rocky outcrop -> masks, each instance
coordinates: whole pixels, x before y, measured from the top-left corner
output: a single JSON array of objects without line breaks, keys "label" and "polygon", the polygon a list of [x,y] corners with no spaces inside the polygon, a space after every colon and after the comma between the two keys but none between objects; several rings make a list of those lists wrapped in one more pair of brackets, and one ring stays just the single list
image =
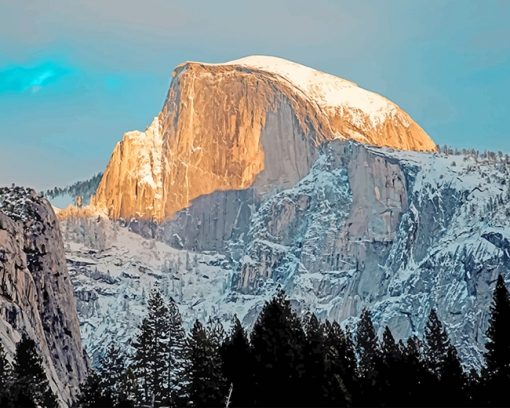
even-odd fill
[{"label": "rocky outcrop", "polygon": [[[371,309],[377,330],[388,325],[398,339],[422,334],[430,308],[435,307],[466,364],[480,367],[493,287],[499,273],[510,283],[510,188],[508,184],[510,160],[496,155],[425,153],[371,147],[355,142],[333,141],[321,144],[309,172],[293,185],[262,194],[254,185],[244,190],[218,191],[195,199],[188,208],[178,212],[173,220],[160,223],[139,220],[123,223],[105,220],[103,234],[96,228],[102,223],[97,219],[69,219],[63,224],[70,243],[68,260],[79,295],[80,314],[87,329],[85,336],[87,344],[96,355],[112,337],[127,344],[144,309],[144,293],[156,284],[179,303],[186,323],[191,325],[196,318],[220,317],[227,325],[235,312],[246,325],[252,324],[263,304],[280,284],[300,311],[311,310],[320,317],[336,320],[352,327],[364,306]],[[101,246],[94,237],[106,236]]]},{"label": "rocky outcrop", "polygon": [[448,156],[409,152],[400,152],[371,148],[357,144],[333,142],[323,146],[320,157],[307,176],[295,185],[265,200],[252,215],[244,252],[237,263],[234,287],[245,295],[265,297],[278,285],[282,285],[301,310],[313,310],[320,317],[345,322],[360,314],[363,307],[370,307],[377,327],[388,325],[399,339],[413,334],[422,335],[428,314],[432,306],[436,309],[466,361],[478,367],[483,349],[493,286],[498,274],[510,279],[509,245],[510,239],[510,203],[502,197],[510,195],[507,179],[510,163],[504,158],[496,162],[467,155]]},{"label": "rocky outcrop", "polygon": [[[339,268],[343,265],[358,270],[377,270],[379,261],[387,256],[402,215],[407,210],[408,200],[405,176],[400,166],[387,158],[356,144],[333,143],[324,146],[322,154],[310,173],[292,188],[275,195],[265,202],[258,212],[258,222],[253,224],[248,235],[248,257],[242,261],[241,274],[238,289],[247,292],[253,292],[269,278],[280,278],[279,267],[287,264],[291,258],[299,261],[299,269],[306,271],[319,271]],[[337,316],[341,321],[352,312],[346,310],[346,316]]]},{"label": "rocky outcrop", "polygon": [[145,132],[128,132],[115,148],[92,203],[95,208],[104,211],[112,218],[134,218],[161,221],[171,218],[179,211],[188,207],[195,198],[215,192],[253,188],[256,194],[263,196],[279,188],[291,186],[307,174],[318,155],[318,147],[325,141],[336,139],[351,139],[374,145],[413,150],[435,150],[435,145],[425,132],[399,107],[381,96],[362,89],[350,82],[288,61],[269,57],[250,57],[229,63],[216,65],[189,62],[177,67],[162,111]]},{"label": "rocky outcrop", "polygon": [[32,190],[17,187],[0,189],[0,340],[12,357],[16,344],[24,333],[34,339],[39,347],[50,383],[64,404],[70,403],[77,391],[79,383],[85,379],[87,368],[87,361],[81,344],[80,329],[73,292],[65,260],[63,244],[57,220],[49,203]]}]

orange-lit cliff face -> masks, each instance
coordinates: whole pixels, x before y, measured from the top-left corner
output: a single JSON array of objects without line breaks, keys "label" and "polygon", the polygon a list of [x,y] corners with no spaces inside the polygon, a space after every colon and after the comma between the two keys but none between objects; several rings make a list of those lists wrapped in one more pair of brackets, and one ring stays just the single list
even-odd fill
[{"label": "orange-lit cliff face", "polygon": [[92,203],[97,209],[104,210],[112,218],[125,218],[136,217],[161,221],[171,217],[178,211],[189,206],[193,199],[215,191],[244,189],[252,186],[257,193],[263,195],[276,188],[292,185],[306,174],[317,156],[318,148],[323,141],[335,139],[349,139],[368,144],[406,150],[429,151],[437,149],[435,143],[401,108],[379,95],[365,90],[350,82],[279,58],[254,56],[224,64],[185,63],[176,68],[167,98],[161,112],[144,132],[127,132],[115,148]]}]

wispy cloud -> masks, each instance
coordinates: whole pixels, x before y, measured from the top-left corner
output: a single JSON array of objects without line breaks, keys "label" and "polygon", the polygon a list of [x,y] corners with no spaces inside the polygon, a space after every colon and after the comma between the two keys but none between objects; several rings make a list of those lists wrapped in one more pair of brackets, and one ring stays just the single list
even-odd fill
[{"label": "wispy cloud", "polygon": [[0,94],[7,93],[34,93],[38,92],[42,89],[58,82],[73,72],[71,68],[65,66],[54,62],[41,62],[34,65],[27,65],[11,64],[0,68]]},{"label": "wispy cloud", "polygon": [[[36,175],[54,185],[62,176],[72,180],[96,172],[106,164],[113,147],[125,130],[142,129],[159,110],[167,92],[171,69],[185,60],[221,62],[252,54],[277,55],[352,80],[397,102],[440,143],[510,151],[510,140],[506,126],[510,112],[508,97],[510,93],[510,27],[507,22],[510,11],[509,0],[430,0],[418,3],[405,0],[314,0],[260,0],[253,2],[230,0],[203,1],[153,0],[52,0],[0,1],[0,183],[10,181],[10,173],[31,181]],[[26,146],[32,146],[33,155],[24,154]],[[41,164],[52,161],[47,170],[41,171]],[[16,157],[9,153],[8,146],[17,151]]]}]

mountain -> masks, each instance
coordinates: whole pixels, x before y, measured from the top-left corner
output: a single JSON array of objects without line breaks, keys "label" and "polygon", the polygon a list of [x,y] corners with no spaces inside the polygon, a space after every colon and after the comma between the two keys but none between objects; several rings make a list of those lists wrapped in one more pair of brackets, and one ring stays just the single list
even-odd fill
[{"label": "mountain", "polygon": [[61,214],[68,265],[75,288],[84,341],[95,359],[111,339],[127,345],[144,311],[147,293],[154,285],[178,301],[186,322],[218,315],[225,323],[236,313],[249,326],[265,301],[282,285],[299,311],[309,310],[350,327],[365,306],[372,310],[377,329],[388,325],[398,339],[422,334],[428,312],[435,306],[467,365],[480,366],[492,287],[499,273],[510,279],[510,157],[493,153],[439,151],[423,130],[395,104],[350,82],[287,61],[266,57],[250,57],[225,64],[186,63],[176,68],[164,108],[145,132],[128,132],[115,149],[91,205],[82,211],[69,210]]},{"label": "mountain", "polygon": [[198,197],[218,191],[239,190],[253,187],[257,194],[265,195],[281,187],[289,187],[306,175],[318,156],[318,147],[325,141],[337,139],[354,140],[373,145],[432,152],[437,147],[426,133],[398,106],[381,96],[363,89],[351,82],[295,63],[274,57],[253,56],[223,64],[185,63],[175,69],[168,94],[161,112],[144,132],[128,132],[116,146],[92,202],[95,207],[104,211],[112,218],[139,218],[161,221],[172,217]]},{"label": "mountain", "polygon": [[429,309],[436,307],[465,363],[479,368],[484,343],[492,289],[499,272],[510,280],[510,157],[491,153],[463,152],[420,153],[370,147],[355,142],[333,141],[324,144],[310,172],[294,185],[261,199],[251,190],[217,192],[194,200],[190,208],[179,213],[173,221],[157,224],[142,221],[120,222],[101,217],[85,218],[71,217],[62,221],[68,264],[75,287],[84,340],[89,350],[96,358],[111,338],[126,345],[145,310],[146,297],[152,287],[158,286],[166,296],[177,299],[186,322],[218,315],[226,324],[235,312],[249,326],[264,303],[281,284],[299,311],[312,310],[320,316],[352,325],[364,306],[372,310],[376,327],[382,330],[387,324],[399,339],[411,334],[422,335]]},{"label": "mountain", "polygon": [[16,344],[24,332],[33,339],[40,349],[46,371],[52,388],[63,402],[70,403],[72,397],[76,395],[79,385],[85,378],[88,365],[81,342],[80,329],[73,290],[67,268],[62,239],[56,217],[48,201],[32,190],[19,187],[0,188],[0,340],[12,359]]}]

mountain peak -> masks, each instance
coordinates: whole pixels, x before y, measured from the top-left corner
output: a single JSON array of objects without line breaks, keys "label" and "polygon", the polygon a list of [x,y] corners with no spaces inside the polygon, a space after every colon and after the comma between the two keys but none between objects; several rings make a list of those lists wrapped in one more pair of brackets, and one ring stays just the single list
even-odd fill
[{"label": "mountain peak", "polygon": [[281,58],[262,56],[251,56],[221,64],[189,62],[180,65],[174,70],[172,83],[162,110],[145,132],[128,132],[116,147],[92,203],[113,218],[148,218],[160,221],[168,218],[190,205],[192,200],[215,191],[238,190],[253,187],[256,192],[263,195],[282,187],[291,186],[307,174],[318,155],[318,147],[324,142],[336,139],[357,141],[366,144],[406,150],[431,151],[436,149],[436,145],[424,131],[398,106],[380,95],[360,88],[354,83]]},{"label": "mountain peak", "polygon": [[[376,127],[393,115],[398,115],[401,108],[386,98],[374,92],[362,88],[353,82],[280,57],[260,55],[252,55],[228,62],[215,64],[190,61],[184,64],[199,64],[207,66],[238,66],[250,69],[263,71],[280,77],[302,92],[307,98],[323,109],[330,111],[346,109],[360,112],[359,122],[363,121],[362,116],[368,117],[372,126]],[[434,150],[435,146],[432,142],[425,150]]]}]

